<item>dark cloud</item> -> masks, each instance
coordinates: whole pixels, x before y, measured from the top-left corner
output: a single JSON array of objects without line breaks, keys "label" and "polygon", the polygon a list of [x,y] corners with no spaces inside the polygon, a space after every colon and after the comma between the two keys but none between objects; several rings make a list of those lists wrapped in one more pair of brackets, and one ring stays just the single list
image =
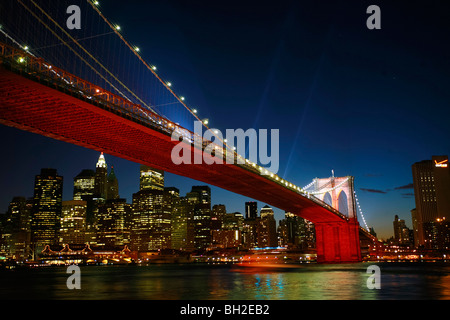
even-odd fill
[{"label": "dark cloud", "polygon": [[394,190],[399,190],[412,189],[414,188],[413,183],[410,183],[410,184],[394,188]]},{"label": "dark cloud", "polygon": [[373,193],[386,194],[387,192],[382,190],[372,189],[360,188],[360,190],[367,192]]},{"label": "dark cloud", "polygon": [[368,173],[364,175],[367,177],[381,177],[382,175],[383,174],[375,173]]},{"label": "dark cloud", "polygon": [[409,198],[414,197],[414,193],[403,193],[401,194],[403,198]]}]

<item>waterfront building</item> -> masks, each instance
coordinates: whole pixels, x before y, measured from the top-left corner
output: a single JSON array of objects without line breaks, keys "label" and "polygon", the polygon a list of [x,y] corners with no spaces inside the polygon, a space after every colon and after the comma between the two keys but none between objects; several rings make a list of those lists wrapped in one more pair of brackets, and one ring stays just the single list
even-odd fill
[{"label": "waterfront building", "polygon": [[230,229],[219,229],[217,230],[212,230],[212,239],[213,247],[218,248],[226,249],[233,248],[238,248],[240,247],[242,242],[241,237],[241,231],[238,229],[234,230]]},{"label": "waterfront building", "polygon": [[1,231],[0,250],[1,256],[21,261],[30,258],[30,243],[31,231],[30,227],[32,202],[23,197],[14,197],[10,203],[6,214],[3,221],[3,227]]},{"label": "waterfront building", "polygon": [[222,215],[222,223],[221,228],[213,229],[212,232],[212,247],[217,248],[239,248],[243,247],[242,234],[243,229],[244,231],[244,218],[242,214],[238,212],[233,213],[226,213]]}]

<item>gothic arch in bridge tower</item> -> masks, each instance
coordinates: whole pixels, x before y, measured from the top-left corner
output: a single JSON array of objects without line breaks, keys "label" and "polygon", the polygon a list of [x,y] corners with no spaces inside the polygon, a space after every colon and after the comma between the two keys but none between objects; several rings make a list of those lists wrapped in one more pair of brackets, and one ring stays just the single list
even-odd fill
[{"label": "gothic arch in bridge tower", "polygon": [[333,205],[332,200],[331,194],[328,192],[324,194],[322,201],[331,206]]},{"label": "gothic arch in bridge tower", "polygon": [[343,190],[341,190],[338,195],[337,202],[337,210],[346,216],[348,216],[348,198],[346,192]]},{"label": "gothic arch in bridge tower", "polygon": [[318,179],[318,178],[314,179],[314,189],[311,193],[321,200],[330,205],[335,209],[346,215],[349,218],[357,218],[356,209],[356,204],[354,194],[354,178],[350,176],[344,177],[334,177]]}]

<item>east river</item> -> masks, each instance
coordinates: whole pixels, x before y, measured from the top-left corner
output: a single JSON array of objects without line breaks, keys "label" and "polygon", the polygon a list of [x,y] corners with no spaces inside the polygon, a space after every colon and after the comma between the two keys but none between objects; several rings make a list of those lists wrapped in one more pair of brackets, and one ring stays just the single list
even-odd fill
[{"label": "east river", "polygon": [[[264,300],[443,300],[450,299],[450,263],[368,263],[333,265],[304,264],[292,269],[282,270],[270,270],[236,269],[231,266],[200,264],[125,265],[93,266],[80,267],[80,290],[68,290],[67,280],[70,275],[64,267],[47,268],[0,270],[0,299],[55,300],[219,300],[227,301]],[[367,272],[368,267],[375,264],[380,269],[379,288],[369,288],[367,282],[371,274]]]}]

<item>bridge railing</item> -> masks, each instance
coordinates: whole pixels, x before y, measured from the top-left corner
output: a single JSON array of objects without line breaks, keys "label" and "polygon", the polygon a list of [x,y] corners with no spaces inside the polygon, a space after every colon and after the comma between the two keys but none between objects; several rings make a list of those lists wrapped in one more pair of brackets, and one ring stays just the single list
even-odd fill
[{"label": "bridge railing", "polygon": [[175,130],[179,136],[196,148],[198,139],[201,139],[201,148],[203,152],[207,147],[212,148],[214,155],[226,162],[230,153],[233,154],[234,164],[246,170],[259,175],[285,188],[309,198],[310,200],[344,218],[347,218],[342,213],[302,189],[244,158],[235,151],[227,146],[219,145],[207,140],[153,112],[120,96],[105,90],[99,86],[91,83],[62,69],[52,65],[24,50],[0,42],[0,51],[1,63],[12,70],[34,80],[110,111],[157,130],[171,136]]}]

